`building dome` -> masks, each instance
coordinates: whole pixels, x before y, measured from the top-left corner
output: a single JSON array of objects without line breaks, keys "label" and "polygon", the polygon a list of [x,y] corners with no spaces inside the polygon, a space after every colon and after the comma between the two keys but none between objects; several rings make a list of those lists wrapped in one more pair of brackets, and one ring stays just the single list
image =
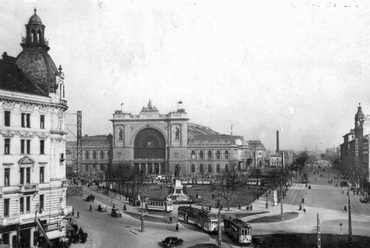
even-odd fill
[{"label": "building dome", "polygon": [[37,10],[35,8],[34,11],[35,12],[33,16],[31,16],[31,18],[29,20],[28,24],[37,24],[42,25],[42,22],[40,18],[36,13]]},{"label": "building dome", "polygon": [[365,117],[364,113],[362,112],[362,108],[360,104],[359,104],[358,108],[358,112],[356,114],[355,118],[360,119],[364,119]]}]

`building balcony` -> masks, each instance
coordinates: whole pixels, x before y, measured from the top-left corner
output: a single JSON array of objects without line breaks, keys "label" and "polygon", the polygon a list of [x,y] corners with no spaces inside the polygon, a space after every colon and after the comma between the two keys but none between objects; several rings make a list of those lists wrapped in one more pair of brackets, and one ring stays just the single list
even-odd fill
[{"label": "building balcony", "polygon": [[38,184],[29,184],[25,185],[19,185],[19,191],[23,193],[36,192],[40,191],[39,190]]},{"label": "building balcony", "polygon": [[6,226],[11,225],[18,224],[20,223],[20,219],[19,216],[14,216],[12,217],[5,217],[2,219],[0,219],[0,226]]}]

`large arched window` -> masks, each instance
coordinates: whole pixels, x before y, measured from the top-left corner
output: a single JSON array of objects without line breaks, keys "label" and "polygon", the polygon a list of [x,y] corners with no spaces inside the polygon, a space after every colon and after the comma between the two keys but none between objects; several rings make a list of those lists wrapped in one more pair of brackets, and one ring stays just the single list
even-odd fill
[{"label": "large arched window", "polygon": [[227,151],[225,151],[224,155],[225,153],[225,159],[229,159],[229,152]]},{"label": "large arched window", "polygon": [[199,170],[202,175],[204,173],[203,164],[200,164],[200,166]]},{"label": "large arched window", "polygon": [[202,151],[200,151],[200,159],[202,159],[203,161],[204,157],[204,152]]},{"label": "large arched window", "polygon": [[229,171],[229,167],[226,163],[225,168],[225,172],[228,173]]},{"label": "large arched window", "polygon": [[208,173],[212,173],[212,165],[210,163],[208,166]]},{"label": "large arched window", "polygon": [[90,155],[89,151],[86,151],[85,156],[86,159],[90,159]]},{"label": "large arched window", "polygon": [[196,152],[193,150],[191,153],[191,159],[196,159]]},{"label": "large arched window", "polygon": [[101,159],[104,159],[104,151],[101,151],[100,154]]},{"label": "large arched window", "polygon": [[217,164],[216,169],[217,173],[220,173],[220,166],[221,165]]},{"label": "large arched window", "polygon": [[93,151],[93,159],[96,159],[97,157],[97,152],[95,151]]},{"label": "large arched window", "polygon": [[165,159],[165,150],[166,142],[164,137],[158,130],[151,128],[147,128],[142,130],[136,135],[134,145],[134,158],[137,159]]},{"label": "large arched window", "polygon": [[191,172],[194,173],[195,173],[195,165],[193,163],[191,167]]},{"label": "large arched window", "polygon": [[211,160],[212,158],[212,151],[208,151],[208,159]]},{"label": "large arched window", "polygon": [[217,159],[221,159],[221,152],[218,150],[216,153],[216,157]]}]

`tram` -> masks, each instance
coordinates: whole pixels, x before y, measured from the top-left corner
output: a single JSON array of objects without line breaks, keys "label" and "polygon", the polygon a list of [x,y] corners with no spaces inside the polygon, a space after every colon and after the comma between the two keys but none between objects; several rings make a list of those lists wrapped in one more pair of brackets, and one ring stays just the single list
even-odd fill
[{"label": "tram", "polygon": [[207,211],[192,207],[188,206],[179,206],[178,211],[178,217],[179,221],[183,221],[184,223],[188,223],[196,225],[203,230],[210,233],[219,231],[218,230],[218,216]]},{"label": "tram", "polygon": [[159,211],[172,212],[173,210],[173,202],[171,199],[165,198],[167,199],[163,199],[157,198],[158,199],[153,198],[149,198],[145,203],[146,205],[146,209],[150,211],[150,210]]},{"label": "tram", "polygon": [[236,216],[232,214],[228,214],[224,215],[224,230],[227,235],[232,239],[239,244],[248,246],[252,244],[252,229],[251,225],[246,222],[245,222],[240,219],[236,218]]}]

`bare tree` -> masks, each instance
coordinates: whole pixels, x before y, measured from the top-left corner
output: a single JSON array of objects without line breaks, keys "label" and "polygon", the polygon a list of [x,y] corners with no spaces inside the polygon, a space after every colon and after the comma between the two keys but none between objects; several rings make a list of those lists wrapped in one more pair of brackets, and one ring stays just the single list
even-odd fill
[{"label": "bare tree", "polygon": [[220,178],[220,183],[222,188],[223,194],[223,196],[226,201],[227,208],[229,211],[229,204],[232,199],[232,197],[237,187],[237,174],[234,172],[225,172]]}]

